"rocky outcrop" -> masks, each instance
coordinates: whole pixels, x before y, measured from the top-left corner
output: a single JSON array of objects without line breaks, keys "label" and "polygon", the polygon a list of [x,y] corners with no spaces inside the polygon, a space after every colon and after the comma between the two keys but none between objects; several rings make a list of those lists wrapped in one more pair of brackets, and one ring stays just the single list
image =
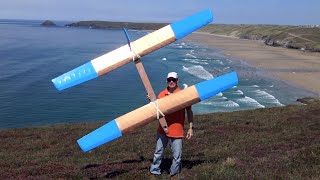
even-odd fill
[{"label": "rocky outcrop", "polygon": [[307,97],[303,98],[297,99],[297,101],[304,104],[319,103],[320,102],[320,98],[318,97]]},{"label": "rocky outcrop", "polygon": [[49,27],[56,26],[56,24],[49,20],[47,20],[45,21],[40,25]]},{"label": "rocky outcrop", "polygon": [[265,44],[270,46],[277,47],[282,47],[291,49],[295,49],[305,51],[316,52],[320,52],[320,47],[318,48],[319,47],[315,44],[311,44],[314,42],[310,42],[306,41],[302,42],[298,40],[294,39],[294,37],[288,33],[282,33],[278,34],[273,34],[266,36],[264,36],[256,34],[243,34],[239,36],[240,39],[257,40],[263,41]]},{"label": "rocky outcrop", "polygon": [[264,43],[267,45],[277,47],[282,47],[291,49],[295,49],[305,51],[316,52],[320,52],[320,48],[316,48],[318,47],[315,45],[308,45],[308,43],[299,43],[295,41],[288,38],[289,39],[280,39],[274,38],[271,36],[270,36],[264,40]]}]

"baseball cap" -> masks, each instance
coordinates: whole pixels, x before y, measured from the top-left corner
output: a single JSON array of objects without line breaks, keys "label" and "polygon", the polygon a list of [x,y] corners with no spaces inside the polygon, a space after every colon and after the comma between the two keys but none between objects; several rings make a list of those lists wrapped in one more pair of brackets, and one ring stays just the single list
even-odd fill
[{"label": "baseball cap", "polygon": [[170,72],[169,74],[168,72],[167,78],[173,77],[172,78],[178,79],[178,74],[175,72]]}]

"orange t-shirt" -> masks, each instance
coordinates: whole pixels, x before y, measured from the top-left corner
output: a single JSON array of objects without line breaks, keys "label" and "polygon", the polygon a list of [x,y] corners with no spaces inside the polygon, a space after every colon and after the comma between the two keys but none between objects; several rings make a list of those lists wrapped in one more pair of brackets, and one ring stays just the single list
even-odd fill
[{"label": "orange t-shirt", "polygon": [[[179,138],[183,138],[184,136],[184,128],[185,114],[185,110],[191,110],[191,106],[188,107],[183,109],[182,109],[167,115],[165,117],[168,127],[168,134],[166,134],[160,124],[159,123],[158,132],[169,137]],[[167,88],[161,92],[158,96],[158,99],[160,99],[166,96],[170,95],[170,94]],[[177,87],[174,92],[174,93],[181,90],[179,89],[181,88]]]}]

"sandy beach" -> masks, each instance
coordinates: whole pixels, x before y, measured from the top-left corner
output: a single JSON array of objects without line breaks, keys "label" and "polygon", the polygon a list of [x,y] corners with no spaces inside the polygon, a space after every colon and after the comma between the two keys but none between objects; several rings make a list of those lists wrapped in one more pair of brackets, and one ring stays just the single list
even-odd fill
[{"label": "sandy beach", "polygon": [[265,45],[264,43],[259,41],[239,39],[232,37],[208,34],[209,33],[198,33],[198,32],[186,37],[186,39],[206,46],[212,48],[221,49],[227,57],[230,57],[242,60],[253,66],[260,68],[270,75],[283,80],[299,88],[302,88],[313,92],[320,96],[320,53],[315,53],[305,52],[298,50],[289,49],[278,47],[273,47]]}]

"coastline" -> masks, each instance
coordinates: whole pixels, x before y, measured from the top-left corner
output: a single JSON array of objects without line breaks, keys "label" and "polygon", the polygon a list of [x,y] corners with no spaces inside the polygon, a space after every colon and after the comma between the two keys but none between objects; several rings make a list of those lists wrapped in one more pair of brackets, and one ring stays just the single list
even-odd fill
[{"label": "coastline", "polygon": [[285,81],[295,86],[312,92],[320,96],[320,53],[316,53],[306,52],[278,47],[273,47],[265,45],[264,43],[260,41],[240,39],[235,37],[229,36],[218,35],[200,32],[196,32],[186,37],[186,40],[198,43],[206,46],[210,48],[221,49],[225,56],[243,60],[247,63],[260,69],[272,76]]}]

